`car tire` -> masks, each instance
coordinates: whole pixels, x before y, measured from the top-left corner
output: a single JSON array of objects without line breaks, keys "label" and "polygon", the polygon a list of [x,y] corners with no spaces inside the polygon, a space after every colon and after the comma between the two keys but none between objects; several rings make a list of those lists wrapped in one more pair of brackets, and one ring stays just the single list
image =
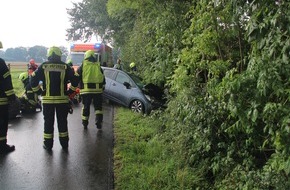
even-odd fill
[{"label": "car tire", "polygon": [[137,100],[133,100],[130,105],[130,109],[134,112],[140,113],[144,113],[144,105],[141,101],[136,99]]}]

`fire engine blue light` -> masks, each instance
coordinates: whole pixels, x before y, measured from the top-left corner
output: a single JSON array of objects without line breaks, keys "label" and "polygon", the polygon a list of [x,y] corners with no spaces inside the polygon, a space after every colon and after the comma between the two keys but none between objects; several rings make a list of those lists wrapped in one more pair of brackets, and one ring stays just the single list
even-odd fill
[{"label": "fire engine blue light", "polygon": [[73,44],[71,44],[70,49],[74,49],[75,45]]},{"label": "fire engine blue light", "polygon": [[102,46],[101,45],[100,43],[96,43],[94,46],[94,49],[98,49]]}]

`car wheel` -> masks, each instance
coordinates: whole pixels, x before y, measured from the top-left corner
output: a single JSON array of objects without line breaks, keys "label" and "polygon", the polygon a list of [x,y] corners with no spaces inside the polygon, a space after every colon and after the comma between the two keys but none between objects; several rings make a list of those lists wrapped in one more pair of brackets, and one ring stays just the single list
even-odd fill
[{"label": "car wheel", "polygon": [[144,107],[143,103],[139,100],[133,100],[130,105],[130,109],[134,112],[140,113],[144,113]]}]

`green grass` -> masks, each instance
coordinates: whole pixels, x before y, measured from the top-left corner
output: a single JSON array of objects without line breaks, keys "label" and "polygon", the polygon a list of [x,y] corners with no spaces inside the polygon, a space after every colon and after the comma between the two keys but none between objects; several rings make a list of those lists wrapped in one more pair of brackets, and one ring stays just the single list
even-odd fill
[{"label": "green grass", "polygon": [[128,109],[124,108],[118,108],[115,116],[114,125],[115,142],[114,153],[114,164],[115,186],[115,190],[155,190],[153,189],[159,190],[192,189],[191,184],[196,179],[188,167],[180,166],[182,156],[178,156],[172,152],[171,145],[162,139],[162,121],[158,118],[153,116],[147,117],[132,112]]},{"label": "green grass", "polygon": [[26,72],[27,71],[23,68],[12,68],[10,72],[11,72],[12,81],[14,89],[15,92],[18,97],[23,95],[22,94],[24,93],[24,89],[23,84],[18,78],[19,76],[22,72]]}]

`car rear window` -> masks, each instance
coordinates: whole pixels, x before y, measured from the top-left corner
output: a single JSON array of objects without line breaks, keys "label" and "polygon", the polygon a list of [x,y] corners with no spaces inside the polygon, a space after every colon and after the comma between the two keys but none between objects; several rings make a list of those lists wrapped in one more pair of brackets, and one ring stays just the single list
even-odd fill
[{"label": "car rear window", "polygon": [[107,69],[104,69],[104,73],[105,77],[107,77],[111,79],[113,79],[114,73],[115,71]]}]

